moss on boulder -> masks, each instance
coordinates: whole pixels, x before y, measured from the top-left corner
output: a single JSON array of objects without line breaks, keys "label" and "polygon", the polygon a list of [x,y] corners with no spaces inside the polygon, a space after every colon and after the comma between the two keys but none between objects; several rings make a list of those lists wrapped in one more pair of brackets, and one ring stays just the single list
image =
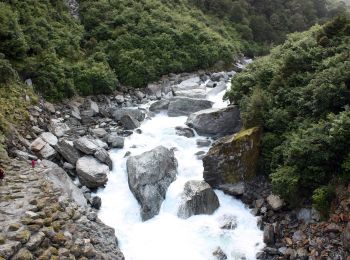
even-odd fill
[{"label": "moss on boulder", "polygon": [[236,134],[224,137],[218,140],[203,159],[204,171],[204,179],[212,186],[216,187],[222,184],[229,184],[251,180],[256,174],[257,166],[260,150],[260,142],[261,132],[260,128],[255,127],[240,132]]}]

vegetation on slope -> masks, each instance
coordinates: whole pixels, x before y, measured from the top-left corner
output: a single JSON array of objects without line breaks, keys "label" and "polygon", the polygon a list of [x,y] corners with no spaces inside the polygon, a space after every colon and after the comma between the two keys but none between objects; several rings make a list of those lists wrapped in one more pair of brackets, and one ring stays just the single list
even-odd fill
[{"label": "vegetation on slope", "polygon": [[274,190],[294,205],[301,202],[303,198],[313,198],[314,204],[325,213],[331,197],[331,185],[339,181],[350,182],[350,73],[350,20],[342,15],[321,27],[317,25],[307,32],[292,34],[284,44],[275,48],[269,56],[259,59],[233,79],[231,92],[226,93],[230,100],[240,105],[246,127],[259,126],[264,128],[261,169],[263,173],[270,174]]}]

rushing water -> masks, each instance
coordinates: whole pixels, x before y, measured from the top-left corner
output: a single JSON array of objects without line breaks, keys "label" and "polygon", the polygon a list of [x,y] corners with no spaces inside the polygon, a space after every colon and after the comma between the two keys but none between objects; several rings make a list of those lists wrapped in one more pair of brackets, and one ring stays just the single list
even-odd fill
[{"label": "rushing water", "polygon": [[[99,216],[105,223],[115,228],[119,241],[119,245],[127,260],[205,260],[216,259],[212,253],[219,247],[223,250],[229,259],[255,259],[255,255],[263,248],[262,233],[257,227],[257,220],[241,202],[216,190],[220,203],[220,208],[212,215],[204,215],[194,216],[185,220],[177,217],[178,206],[185,182],[191,180],[202,180],[203,167],[202,162],[196,158],[195,153],[199,151],[207,151],[208,148],[197,148],[196,139],[203,139],[203,137],[186,138],[175,134],[175,126],[185,126],[186,117],[169,118],[165,113],[161,113],[146,121],[141,125],[142,134],[135,133],[125,139],[125,148],[111,151],[111,157],[113,161],[113,170],[109,176],[109,180],[106,187],[97,193],[102,199],[102,206]],[[178,174],[176,179],[170,186],[159,214],[146,222],[141,221],[139,205],[128,187],[125,152],[130,151],[132,155],[137,155],[150,150],[160,145],[170,148],[175,148],[175,155],[178,161]],[[237,228],[233,230],[225,230],[220,228],[225,217],[234,215],[237,219]],[[215,102],[214,107],[222,107],[227,105],[222,99],[224,91],[216,95],[207,98]]]}]

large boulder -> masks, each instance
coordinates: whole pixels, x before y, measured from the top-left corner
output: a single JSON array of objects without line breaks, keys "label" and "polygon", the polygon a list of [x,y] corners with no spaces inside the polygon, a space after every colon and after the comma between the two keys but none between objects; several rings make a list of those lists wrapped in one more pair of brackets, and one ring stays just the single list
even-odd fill
[{"label": "large boulder", "polygon": [[177,91],[175,92],[175,96],[181,97],[196,98],[201,99],[205,99],[207,95],[205,87],[203,88],[201,88],[189,90],[183,90]]},{"label": "large boulder", "polygon": [[49,132],[45,132],[40,135],[40,136],[45,142],[52,146],[55,146],[58,142],[58,140],[56,136]]},{"label": "large boulder", "polygon": [[134,118],[139,121],[143,121],[145,118],[145,114],[142,110],[135,108],[119,108],[117,109],[116,109],[112,112],[113,116],[113,117],[116,121],[120,121],[121,119],[124,115],[128,115]]},{"label": "large boulder", "polygon": [[66,194],[72,199],[79,205],[85,207],[83,206],[87,206],[87,202],[81,190],[73,183],[71,179],[65,171],[60,167],[56,164],[52,162],[47,160],[43,160],[42,163],[45,167],[43,174],[45,176],[53,183],[53,185],[61,190],[63,194]]},{"label": "large boulder", "polygon": [[221,109],[216,108],[199,111],[192,114],[188,117],[186,124],[196,130],[198,134],[208,136],[213,136],[220,137],[235,133],[241,129],[242,125],[240,114],[238,107],[234,106],[229,106],[229,107]]},{"label": "large boulder", "polygon": [[155,112],[159,112],[163,110],[167,110],[170,102],[169,100],[159,100],[151,104],[151,105],[149,109],[150,111]]},{"label": "large boulder", "polygon": [[65,139],[63,139],[59,141],[55,147],[55,148],[61,155],[64,158],[70,163],[73,165],[75,165],[77,161],[80,157],[80,153],[79,152],[73,145],[73,143]]},{"label": "large boulder", "polygon": [[212,107],[213,103],[213,102],[207,100],[184,97],[178,97],[173,99],[172,99],[169,104],[168,111],[168,116],[173,117],[182,116],[186,116],[190,115],[190,114],[198,111],[207,109]]},{"label": "large boulder", "polygon": [[124,138],[120,136],[118,136],[118,134],[114,132],[115,133],[108,134],[105,139],[108,144],[109,145],[113,148],[123,148],[124,146]]},{"label": "large boulder", "polygon": [[227,89],[227,84],[224,82],[219,82],[216,86],[207,93],[208,96],[214,96]]},{"label": "large boulder", "polygon": [[212,214],[220,205],[217,195],[215,193],[206,181],[193,180],[186,182],[184,187],[184,191],[182,195],[182,200],[178,212],[178,216],[185,219],[190,217],[194,215],[207,214]]},{"label": "large boulder", "polygon": [[122,120],[120,120],[126,130],[133,130],[139,127],[140,127],[140,122],[134,118],[130,115],[125,115],[120,119]]},{"label": "large boulder", "polygon": [[159,213],[160,207],[165,197],[167,189],[171,183],[175,180],[177,172],[177,161],[174,155],[174,152],[162,146],[158,146],[152,150],[137,156],[132,156],[128,158],[127,163],[128,180],[130,189],[141,206],[141,218],[145,221],[151,218]]},{"label": "large boulder", "polygon": [[56,137],[62,137],[66,132],[70,130],[70,128],[64,123],[57,119],[51,119],[48,128]]},{"label": "large boulder", "polygon": [[260,128],[252,128],[234,135],[228,136],[220,139],[212,146],[207,154],[203,159],[204,172],[203,174],[204,178],[211,186],[218,187],[223,184],[235,183],[250,180],[256,175],[257,163],[259,156],[260,137],[261,133]]},{"label": "large boulder", "polygon": [[40,157],[44,159],[48,159],[49,160],[54,158],[55,156],[56,158],[57,153],[55,149],[47,143],[39,152]]},{"label": "large boulder", "polygon": [[173,86],[173,90],[174,92],[186,90],[191,90],[200,88],[200,78],[197,76],[190,78],[183,81],[180,84]]},{"label": "large boulder", "polygon": [[97,188],[102,186],[105,185],[108,180],[107,175],[109,172],[109,168],[107,165],[103,164],[95,158],[91,156],[85,156],[83,157],[78,159],[77,163],[76,164],[76,169],[78,177],[82,184],[89,188]]},{"label": "large boulder", "polygon": [[91,155],[95,153],[99,148],[93,141],[88,138],[89,137],[83,136],[85,137],[81,137],[73,142],[75,147],[76,148],[82,152],[88,155]]},{"label": "large boulder", "polygon": [[103,148],[99,148],[95,153],[94,155],[99,161],[108,165],[110,170],[112,170],[112,168],[113,164],[108,152],[104,149]]}]

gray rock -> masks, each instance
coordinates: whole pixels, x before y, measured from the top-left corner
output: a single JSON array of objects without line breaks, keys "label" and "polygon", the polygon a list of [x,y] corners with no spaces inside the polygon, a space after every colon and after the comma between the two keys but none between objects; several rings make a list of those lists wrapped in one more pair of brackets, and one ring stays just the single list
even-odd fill
[{"label": "gray rock", "polygon": [[48,144],[47,144],[40,150],[39,154],[41,158],[50,160],[54,158],[57,154],[56,150],[51,146]]},{"label": "gray rock", "polygon": [[80,158],[80,154],[78,150],[68,141],[65,139],[61,139],[63,140],[59,140],[59,141],[55,147],[55,148],[61,155],[64,158],[70,163],[73,165],[75,165],[77,161]]},{"label": "gray rock", "polygon": [[189,128],[183,127],[178,126],[178,127],[175,128],[176,132],[176,135],[183,136],[187,137],[188,138],[194,137],[195,135],[193,130]]},{"label": "gray rock", "polygon": [[17,241],[9,241],[2,245],[0,245],[0,257],[2,257],[5,259],[10,259],[21,247],[21,243]]},{"label": "gray rock", "polygon": [[169,100],[159,100],[151,104],[151,105],[149,109],[150,111],[155,112],[159,112],[163,110],[167,110],[170,102]]},{"label": "gray rock", "polygon": [[135,96],[140,100],[142,100],[145,96],[146,95],[142,92],[138,90],[136,91],[135,92]]},{"label": "gray rock", "polygon": [[178,212],[178,216],[185,219],[190,217],[194,215],[207,214],[211,214],[220,206],[219,201],[217,196],[207,182],[203,181],[192,180],[187,182],[184,187],[184,191],[182,195],[182,200]]},{"label": "gray rock", "polygon": [[53,114],[56,112],[55,106],[53,104],[46,101],[45,103],[44,101],[44,108],[49,112]]},{"label": "gray rock", "polygon": [[41,150],[46,144],[46,142],[40,137],[39,137],[33,141],[30,146],[30,149],[35,152],[37,152]]},{"label": "gray rock", "polygon": [[117,95],[115,98],[116,102],[119,104],[120,104],[124,103],[125,100],[123,96],[121,95]]},{"label": "gray rock", "polygon": [[57,145],[58,141],[57,137],[51,133],[49,132],[45,132],[40,135],[40,136],[42,139],[43,140],[50,145],[53,146]]},{"label": "gray rock", "polygon": [[209,88],[213,88],[218,84],[214,82],[210,80],[210,81],[207,82],[206,87]]},{"label": "gray rock", "polygon": [[97,151],[99,147],[92,141],[88,137],[84,136],[85,137],[80,137],[80,138],[74,141],[74,147],[78,149],[80,151],[88,155],[92,155],[93,154]]},{"label": "gray rock", "polygon": [[32,129],[34,132],[34,133],[39,134],[43,133],[45,131],[37,126],[33,126]]},{"label": "gray rock", "polygon": [[200,86],[200,78],[197,76],[190,78],[183,81],[179,84],[175,86],[173,86],[173,91],[175,92],[185,90],[189,90],[198,89]]},{"label": "gray rock", "polygon": [[140,123],[136,119],[129,115],[125,115],[120,119],[122,120],[120,120],[126,130],[133,130],[139,127],[140,127]]},{"label": "gray rock", "polygon": [[63,169],[68,170],[74,170],[75,168],[75,166],[69,163],[65,162],[64,161],[63,168]]},{"label": "gray rock", "polygon": [[226,260],[227,258],[227,256],[219,246],[213,253],[212,253],[214,257],[218,260]]},{"label": "gray rock", "polygon": [[275,242],[274,229],[273,225],[269,224],[266,224],[264,228],[263,235],[263,240],[265,244],[269,245],[273,245]]},{"label": "gray rock", "polygon": [[102,128],[96,128],[91,130],[92,134],[98,137],[99,138],[104,138],[107,134],[106,130]]},{"label": "gray rock", "polygon": [[230,184],[223,184],[218,187],[220,190],[224,191],[224,193],[234,196],[240,196],[244,194],[245,190],[245,186],[244,182],[238,182],[240,183]]},{"label": "gray rock", "polygon": [[237,223],[237,217],[232,215],[223,215],[219,220],[220,224],[220,228],[223,229],[232,230],[236,229],[238,224]]},{"label": "gray rock", "polygon": [[306,237],[304,233],[302,231],[298,230],[296,231],[295,231],[292,237],[293,241],[296,242],[303,241]]},{"label": "gray rock", "polygon": [[107,165],[103,164],[100,162],[95,158],[91,156],[85,156],[77,160],[76,167],[77,174],[81,183],[89,188],[97,188],[102,186],[106,184],[107,180],[108,180],[107,175],[109,172],[109,168]]},{"label": "gray rock", "polygon": [[112,170],[112,168],[113,164],[108,152],[105,149],[101,148],[97,150],[94,155],[99,161],[108,165],[110,170]]},{"label": "gray rock", "polygon": [[71,114],[75,119],[80,120],[81,120],[81,117],[79,108],[76,106],[71,106]]},{"label": "gray rock", "polygon": [[99,147],[99,148],[108,149],[108,144],[105,142],[99,139],[92,139],[91,141]]},{"label": "gray rock", "polygon": [[187,120],[186,124],[196,130],[198,134],[208,136],[215,136],[219,137],[224,136],[238,132],[241,129],[242,125],[240,114],[238,107],[234,106],[230,106],[222,109],[208,109],[196,112],[190,115]]},{"label": "gray rock", "polygon": [[213,104],[213,102],[207,100],[201,99],[192,98],[184,97],[179,97],[171,99],[169,104],[168,111],[168,116],[172,117],[183,116],[187,116],[195,112],[206,109],[211,108]]},{"label": "gray rock", "polygon": [[50,125],[48,127],[51,133],[52,132],[55,136],[60,137],[62,137],[66,132],[70,130],[70,128],[64,123],[63,123],[59,120],[55,119],[51,119],[50,121]]},{"label": "gray rock", "polygon": [[32,251],[33,250],[37,249],[44,239],[45,238],[45,234],[42,232],[38,232],[38,233],[31,236],[29,241],[27,242],[26,247],[30,250]]},{"label": "gray rock", "polygon": [[227,89],[227,84],[224,82],[219,82],[214,88],[207,93],[208,96],[214,96]]},{"label": "gray rock", "polygon": [[92,208],[94,208],[98,210],[99,210],[102,204],[102,201],[100,197],[98,196],[96,196],[91,199],[91,204]]},{"label": "gray rock", "polygon": [[81,191],[73,182],[66,172],[60,167],[56,164],[52,162],[47,160],[43,160],[41,164],[45,166],[45,171],[44,169],[43,175],[47,177],[55,187],[61,189],[62,193],[66,195],[73,200],[79,205],[85,207],[87,204],[82,192]]},{"label": "gray rock", "polygon": [[95,102],[91,100],[89,100],[89,108],[92,112],[93,110],[93,115],[95,115],[99,114],[99,108],[96,102]]},{"label": "gray rock", "polygon": [[205,88],[200,88],[202,89],[197,88],[199,89],[186,90],[182,90],[178,91],[175,92],[175,96],[180,97],[196,98],[199,99],[205,99],[207,95],[206,90]]},{"label": "gray rock", "polygon": [[223,80],[225,81],[228,80],[228,75],[224,72],[220,72],[216,73],[213,73],[210,77],[212,81],[217,82]]},{"label": "gray rock", "polygon": [[272,194],[268,196],[267,199],[268,204],[270,205],[272,209],[276,211],[282,208],[284,203],[284,202],[278,195],[274,195]]},{"label": "gray rock", "polygon": [[37,156],[30,154],[29,153],[18,150],[15,150],[14,153],[18,158],[25,160],[37,160],[38,158]]},{"label": "gray rock", "polygon": [[113,117],[116,121],[120,121],[123,116],[126,115],[132,116],[132,117],[141,122],[142,121],[145,119],[145,115],[143,111],[139,109],[135,108],[119,108],[121,109],[116,109],[112,112],[113,116]]},{"label": "gray rock", "polygon": [[197,146],[200,147],[206,147],[211,145],[211,141],[207,139],[198,139],[196,142]]},{"label": "gray rock", "polygon": [[301,209],[297,212],[297,216],[298,220],[304,221],[304,223],[310,223],[312,220],[312,215],[311,208],[303,208]]},{"label": "gray rock", "polygon": [[171,183],[175,180],[177,172],[177,161],[173,152],[162,146],[158,146],[152,150],[137,156],[132,156],[128,158],[127,163],[128,180],[130,189],[141,206],[141,216],[144,221],[149,219],[159,213],[160,207],[165,197],[167,189]]},{"label": "gray rock", "polygon": [[107,136],[106,140],[109,145],[113,148],[123,148],[124,146],[124,138],[120,136],[117,135],[117,133],[112,133],[108,135]]}]

